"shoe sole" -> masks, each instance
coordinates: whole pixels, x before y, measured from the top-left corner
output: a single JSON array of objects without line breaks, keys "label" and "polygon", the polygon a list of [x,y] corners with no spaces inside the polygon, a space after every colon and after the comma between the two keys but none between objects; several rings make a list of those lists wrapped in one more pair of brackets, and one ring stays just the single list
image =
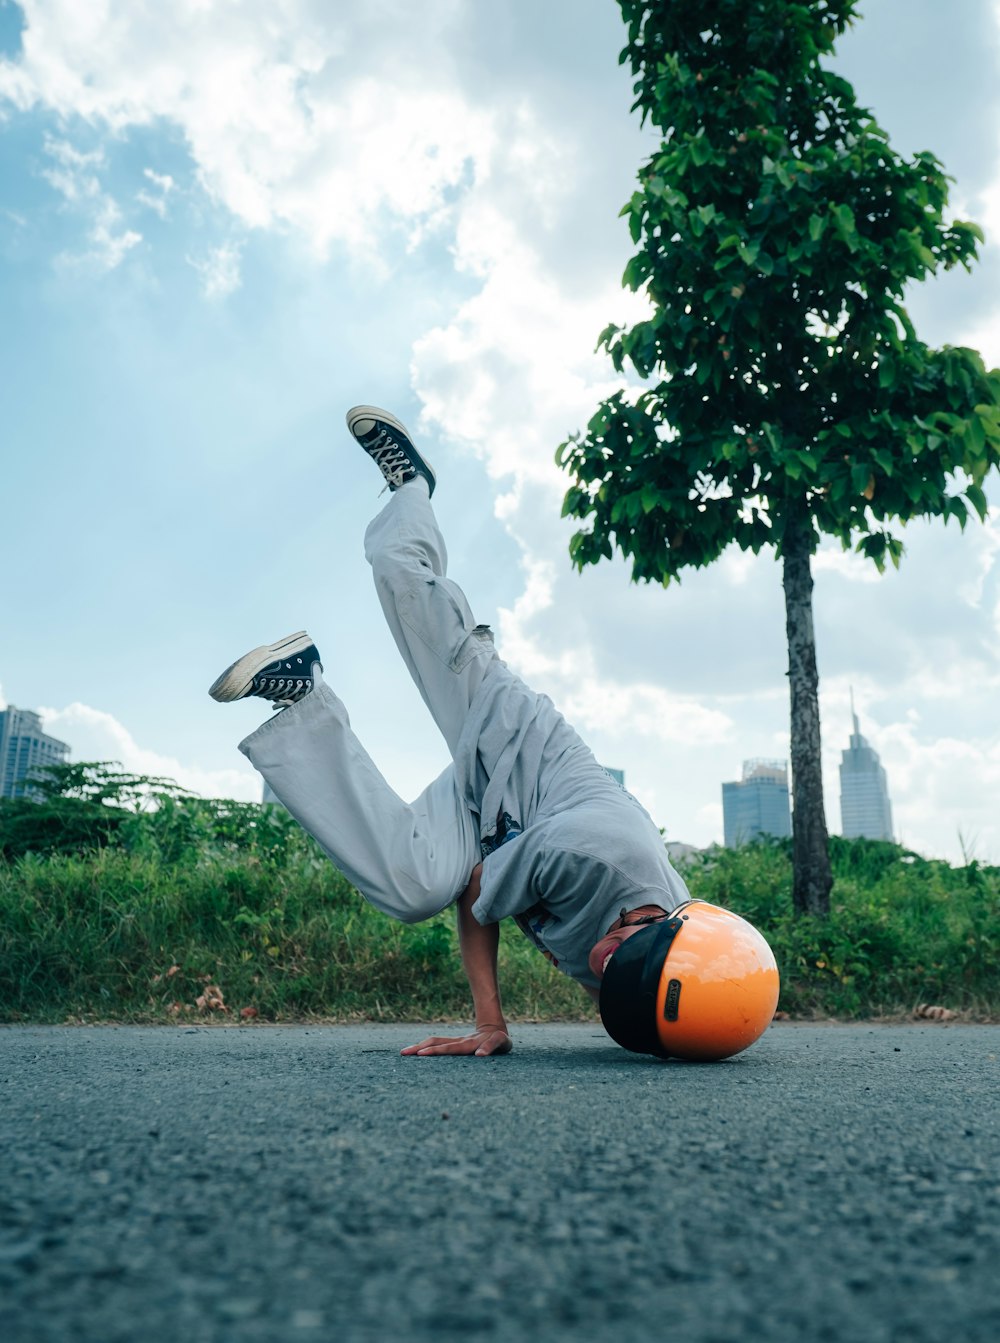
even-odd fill
[{"label": "shoe sole", "polygon": [[355,431],[354,426],[358,421],[366,419],[380,420],[396,430],[405,437],[413,449],[415,461],[430,475],[429,485],[432,493],[436,482],[436,473],[431,463],[417,451],[412,438],[406,427],[398,418],[381,408],[367,405],[360,405],[352,408],[347,412],[346,419],[347,426],[353,438],[364,448],[360,438]]},{"label": "shoe sole", "polygon": [[348,411],[346,417],[347,426],[352,435],[356,437],[353,425],[358,421],[364,419],[380,420],[394,428],[412,443],[412,439],[405,425],[397,418],[390,413],[381,408],[367,405],[358,405]]},{"label": "shoe sole", "polygon": [[252,686],[254,678],[263,668],[283,657],[291,656],[308,648],[312,641],[306,631],[300,631],[274,643],[257,647],[232,664],[219,676],[209,689],[209,695],[218,702],[232,702],[245,696]]}]

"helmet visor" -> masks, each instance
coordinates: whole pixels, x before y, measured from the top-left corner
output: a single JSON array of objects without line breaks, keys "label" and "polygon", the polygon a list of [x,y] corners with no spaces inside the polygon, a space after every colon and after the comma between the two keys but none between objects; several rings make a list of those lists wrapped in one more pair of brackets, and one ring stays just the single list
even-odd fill
[{"label": "helmet visor", "polygon": [[659,1039],[656,1016],[656,1001],[664,963],[674,939],[683,925],[683,919],[675,912],[671,917],[645,927],[621,943],[607,964],[600,988],[599,1009],[604,1027],[615,1042],[630,1051],[670,1057]]}]

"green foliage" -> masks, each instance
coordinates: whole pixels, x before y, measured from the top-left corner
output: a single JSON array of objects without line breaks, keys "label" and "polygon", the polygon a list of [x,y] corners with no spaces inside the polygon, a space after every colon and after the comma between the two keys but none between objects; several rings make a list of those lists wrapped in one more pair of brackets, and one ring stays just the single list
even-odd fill
[{"label": "green foliage", "polygon": [[170,778],[134,774],[117,769],[118,761],[99,761],[53,764],[39,767],[32,774],[30,784],[33,792],[44,801],[69,800],[141,811],[163,798],[189,796],[188,792]]},{"label": "green foliage", "polygon": [[170,780],[130,774],[114,768],[115,762],[82,762],[43,766],[33,773],[26,795],[12,799],[0,799],[0,857],[14,858],[27,853],[80,852],[111,843],[142,809],[183,796],[185,791]]},{"label": "green foliage", "polygon": [[[0,1021],[116,1020],[121,1021],[220,1020],[299,1020],[309,1018],[391,1020],[468,1019],[469,1003],[451,912],[414,927],[395,923],[370,908],[291,821],[288,835],[275,845],[186,846],[176,859],[151,846],[131,853],[115,843],[81,854],[29,855],[0,865]],[[850,1017],[908,1013],[920,1002],[933,1002],[981,1016],[1000,1017],[1000,869],[926,862],[889,843],[831,841],[836,878],[831,916],[824,920],[793,915],[788,844],[710,851],[685,873],[693,895],[732,907],[760,926],[774,947],[782,974],[781,1009],[794,1015]],[[594,1010],[579,988],[552,968],[509,922],[501,930],[500,978],[511,1019],[593,1020]]]},{"label": "green foliage", "polygon": [[[411,928],[392,921],[370,908],[282,807],[193,798],[169,781],[117,773],[109,764],[83,764],[49,771],[40,801],[20,801],[0,807],[0,914],[0,1020],[159,1020],[199,1016],[280,1020],[317,1017],[411,1020],[468,1016],[469,1001],[451,913]],[[550,1015],[570,1019],[590,1011],[578,988],[553,972],[522,936],[504,930],[500,968],[522,1015]]]},{"label": "green foliage", "polygon": [[729,906],[760,926],[774,948],[783,980],[779,1008],[793,1015],[847,1018],[908,1014],[925,1002],[996,1019],[1000,1008],[1000,869],[971,864],[959,869],[923,859],[891,843],[830,838],[835,880],[829,917],[798,916],[792,909],[792,869],[788,843],[756,844],[738,850],[714,849],[684,874],[694,896]]},{"label": "green foliage", "polygon": [[[469,1004],[451,913],[409,928],[371,910],[283,808],[194,798],[170,781],[120,773],[106,763],[51,768],[39,782],[40,801],[20,800],[0,806],[0,842],[13,856],[0,860],[0,1020],[243,1018],[277,1020],[317,1017],[408,1020],[467,1017]],[[1000,869],[927,862],[887,842],[831,840],[836,885],[830,919],[795,917],[792,911],[790,846],[784,842],[706,853],[686,874],[693,896],[732,907],[762,928],[774,947],[782,974],[782,1009],[797,1015],[859,1016],[906,1011],[924,1000],[994,1016],[1000,1008]],[[578,987],[553,970],[512,925],[503,925],[499,973],[512,1019],[589,1019],[593,1011]]]},{"label": "green foliage", "polygon": [[624,211],[636,249],[622,283],[648,298],[650,315],[627,330],[610,325],[599,338],[620,373],[628,366],[646,383],[639,392],[617,392],[598,407],[585,432],[560,445],[556,458],[572,478],[562,513],[586,524],[570,538],[570,557],[579,569],[619,551],[631,561],[633,579],[668,584],[687,568],[708,565],[732,544],[756,553],[769,546],[783,559],[788,640],[795,841],[795,908],[826,913],[831,882],[823,801],[810,559],[825,534],[869,558],[881,570],[904,553],[899,528],[913,517],[985,518],[985,476],[1000,460],[1000,372],[987,372],[976,351],[947,347],[934,351],[919,340],[903,304],[907,284],[976,259],[980,229],[947,216],[948,179],[931,152],[901,157],[846,81],[821,64],[856,12],[851,0],[619,0],[629,37],[622,56],[635,74],[636,106],[662,135]]},{"label": "green foliage", "polygon": [[167,862],[183,862],[186,858],[239,853],[280,861],[302,851],[318,857],[319,851],[283,808],[196,797],[169,779],[128,773],[115,768],[116,762],[85,762],[44,767],[32,777],[32,797],[0,800],[0,857],[10,860],[30,854],[83,853],[110,845],[137,854],[155,855]]},{"label": "green foliage", "polygon": [[[33,781],[33,797],[0,803],[0,1020],[59,1020],[84,1016],[100,1019],[154,1020],[206,1015],[238,1020],[242,1010],[263,1021],[318,1016],[396,1020],[467,1016],[469,1000],[450,913],[412,928],[393,922],[368,907],[283,807],[196,798],[169,780],[125,773],[106,761],[49,767]],[[501,947],[502,974],[522,1013],[572,1018],[590,1011],[578,988],[552,971],[519,934],[504,930]]]},{"label": "green foliage", "polygon": [[660,146],[639,172],[639,187],[624,209],[637,250],[625,272],[624,285],[649,297],[651,315],[628,330],[609,326],[600,339],[620,372],[628,363],[649,385],[637,396],[618,393],[601,404],[584,433],[562,444],[557,458],[575,480],[565,496],[564,514],[590,523],[572,537],[571,556],[580,569],[619,549],[631,560],[634,579],[667,583],[688,566],[708,565],[732,542],[752,551],[782,546],[789,531],[812,552],[825,532],[883,566],[898,563],[904,547],[892,524],[918,517],[985,517],[984,477],[1000,458],[1000,373],[986,371],[977,352],[959,348],[930,349],[918,339],[902,302],[907,284],[958,265],[970,268],[983,235],[974,224],[947,221],[947,178],[931,152],[903,158],[842,78],[820,64],[855,13],[854,0],[722,0],[708,8],[698,0],[618,0],[628,27],[627,59],[635,75],[636,108],[663,133]]}]

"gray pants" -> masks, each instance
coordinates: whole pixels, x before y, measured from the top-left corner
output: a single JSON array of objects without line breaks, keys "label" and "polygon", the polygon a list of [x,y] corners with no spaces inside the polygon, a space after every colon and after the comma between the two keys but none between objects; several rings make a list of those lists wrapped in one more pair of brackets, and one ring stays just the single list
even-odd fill
[{"label": "gray pants", "polygon": [[[480,854],[478,825],[460,793],[451,765],[411,804],[405,803],[386,782],[352,730],[345,706],[325,683],[298,703],[278,713],[239,745],[279,799],[372,905],[405,923],[426,919],[455,901],[467,883]],[[398,489],[366,531],[365,548],[386,620],[414,681],[454,756],[469,707],[496,653],[488,628],[476,625],[463,592],[446,576],[447,554],[424,481],[418,478]]]}]

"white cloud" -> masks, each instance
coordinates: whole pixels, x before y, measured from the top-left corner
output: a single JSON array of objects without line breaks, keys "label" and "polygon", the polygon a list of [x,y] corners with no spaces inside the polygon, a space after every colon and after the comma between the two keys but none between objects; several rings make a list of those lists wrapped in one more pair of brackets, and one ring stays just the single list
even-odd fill
[{"label": "white cloud", "polygon": [[70,744],[76,760],[116,760],[129,772],[173,779],[195,793],[209,797],[230,797],[246,801],[259,801],[261,794],[260,778],[253,771],[241,769],[208,770],[142,747],[127,729],[112,714],[75,701],[61,709],[43,707],[39,709],[45,731]]},{"label": "white cloud", "polygon": [[931,738],[912,723],[894,723],[867,733],[881,754],[888,775],[897,837],[918,851],[927,853],[928,836],[935,836],[935,848],[950,838],[949,851],[957,859],[963,845],[975,845],[975,854],[981,861],[1000,862],[1000,822],[996,803],[1000,792],[1000,738],[996,735],[977,741],[947,737]]},{"label": "white cloud", "polygon": [[224,299],[239,288],[241,283],[241,247],[234,243],[226,243],[210,250],[201,258],[189,257],[188,262],[198,273],[201,279],[203,293],[207,299]]},{"label": "white cloud", "polygon": [[[994,308],[983,315],[979,315],[958,332],[953,344],[971,347],[979,351],[988,369],[1000,366],[1000,313]],[[976,205],[969,213],[983,228],[987,244],[980,249],[981,257],[988,258],[1000,239],[1000,174],[979,198]]]},{"label": "white cloud", "polygon": [[174,178],[168,174],[160,174],[147,167],[143,171],[144,178],[150,183],[150,187],[141,189],[136,195],[136,200],[158,215],[160,219],[166,219],[167,213],[167,199],[176,186]]},{"label": "white cloud", "polygon": [[46,134],[44,144],[45,151],[55,163],[55,167],[43,170],[42,176],[72,204],[99,199],[102,194],[97,170],[106,167],[106,158],[103,150],[87,152],[77,150],[68,142]]},{"label": "white cloud", "polygon": [[928,857],[962,861],[962,842],[975,838],[979,861],[1000,863],[1000,821],[996,804],[1000,791],[1000,737],[992,717],[981,733],[964,735],[936,730],[935,696],[949,705],[962,672],[955,668],[949,684],[926,683],[915,689],[906,686],[890,689],[873,678],[859,677],[850,685],[845,678],[831,678],[821,689],[827,819],[830,832],[840,833],[839,770],[841,751],[849,743],[851,691],[863,735],[879,754],[886,771],[896,839]]},{"label": "white cloud", "polygon": [[697,814],[697,819],[713,833],[722,834],[723,830],[723,810],[720,801],[706,804],[700,808]]},{"label": "white cloud", "polygon": [[987,516],[984,524],[971,523],[966,541],[969,551],[971,576],[959,585],[957,591],[960,598],[970,606],[979,607],[982,602],[987,583],[997,564],[997,560],[1000,555],[1000,516],[995,512]]},{"label": "white cloud", "polygon": [[[553,448],[619,383],[592,345],[609,320],[634,321],[643,303],[618,287],[626,240],[564,278],[559,263],[572,246],[582,212],[615,210],[618,202],[586,200],[575,187],[593,149],[571,117],[546,120],[516,88],[506,100],[462,91],[449,40],[474,7],[446,0],[333,8],[319,0],[246,0],[239,5],[182,0],[170,6],[81,5],[74,0],[22,0],[27,26],[22,57],[0,63],[0,106],[49,108],[71,129],[79,121],[114,134],[162,120],[181,130],[198,180],[233,228],[295,235],[317,259],[340,247],[378,273],[401,251],[433,238],[448,248],[466,297],[413,342],[411,381],[423,405],[422,425],[481,461],[498,489],[495,514],[520,549],[522,582],[497,620],[502,655],[567,709],[611,764],[629,762],[630,782],[680,840],[721,838],[717,785],[737,773],[743,755],[786,754],[787,691],[780,672],[756,654],[780,639],[780,574],[763,560],[731,550],[713,570],[666,594],[629,588],[623,564],[583,577],[570,573],[559,503],[567,482],[553,464]],[[981,726],[970,729],[964,752],[953,714],[963,701],[990,711],[1000,675],[1000,595],[996,593],[998,534],[992,522],[959,562],[937,539],[924,545],[926,593],[910,585],[911,560],[890,587],[866,560],[824,546],[815,570],[840,617],[829,623],[820,661],[837,652],[871,713],[870,732],[886,756],[894,802],[906,836],[955,854],[952,801],[971,828],[995,798],[994,738]],[[105,156],[52,139],[48,180],[87,220],[93,252],[114,266],[139,240],[103,188]],[[230,242],[190,257],[208,297],[223,297],[239,285],[240,245]],[[846,674],[824,683],[827,771],[831,825],[836,828],[837,721],[846,702]],[[967,648],[969,624],[951,625],[952,608],[997,613],[988,631],[993,647]],[[173,181],[146,168],[139,203],[165,217]],[[180,764],[144,753],[129,737],[130,767],[178,773]],[[993,313],[973,342],[1000,363],[1000,321]],[[985,202],[988,227],[1000,233],[1000,183]],[[116,729],[105,723],[106,753],[124,754]],[[937,770],[943,783],[932,787],[920,770]],[[205,791],[221,790],[215,773]]]},{"label": "white cloud", "polygon": [[[482,280],[481,289],[461,305],[450,321],[419,338],[414,347],[411,381],[423,404],[422,426],[438,431],[484,461],[489,474],[507,489],[497,501],[496,514],[521,549],[522,593],[510,607],[499,611],[498,642],[505,660],[533,684],[547,690],[575,724],[619,750],[641,737],[653,751],[666,744],[716,744],[726,739],[734,726],[726,713],[651,682],[600,673],[591,642],[595,625],[574,626],[569,612],[579,613],[580,593],[567,560],[568,525],[557,522],[567,479],[554,463],[554,445],[587,420],[599,401],[622,383],[594,351],[595,335],[616,312],[622,321],[639,315],[645,304],[604,277],[570,293],[560,287],[534,239],[520,223],[525,204],[508,200],[502,184],[508,164],[498,151],[493,178],[458,204],[455,236],[455,267]],[[559,202],[551,184],[578,146],[562,144],[551,134],[533,150],[533,177],[547,184],[543,212],[558,221]],[[738,583],[743,571],[737,558],[728,562]]]},{"label": "white cloud", "polygon": [[8,707],[8,703],[4,695],[2,684],[0,684],[0,711],[4,710]]},{"label": "white cloud", "polygon": [[166,202],[164,198],[159,196],[155,196],[145,190],[141,190],[135,194],[136,201],[140,204],[151,210],[162,219],[166,219]]},{"label": "white cloud", "polygon": [[91,246],[81,259],[93,262],[100,270],[111,270],[117,267],[128,252],[142,241],[142,235],[133,229],[121,229],[122,214],[115,202],[108,197],[101,202],[88,235]]},{"label": "white cloud", "polygon": [[[74,0],[22,0],[26,26],[20,58],[0,61],[0,100],[23,110],[42,105],[68,121],[75,117],[118,133],[165,118],[184,134],[204,190],[247,228],[289,228],[303,235],[319,257],[337,242],[377,264],[380,237],[397,225],[417,237],[448,213],[448,194],[485,173],[495,136],[493,111],[470,105],[436,67],[446,64],[444,34],[461,10],[441,1],[419,7],[373,5],[361,13],[339,13],[311,0],[288,0],[279,10],[261,0],[236,6],[184,0],[168,7],[80,5]],[[528,159],[532,150],[525,130],[514,152]],[[410,60],[399,62],[397,42],[409,47]]]},{"label": "white cloud", "polygon": [[81,152],[67,141],[46,135],[44,149],[56,166],[43,170],[42,176],[62,195],[69,206],[77,209],[88,222],[87,239],[90,246],[83,253],[63,253],[59,259],[65,265],[92,265],[101,271],[114,270],[126,254],[142,240],[142,235],[132,229],[122,229],[122,212],[114,200],[103,190],[98,172],[107,166],[103,150]]},{"label": "white cloud", "polygon": [[729,716],[692,698],[672,694],[662,686],[637,683],[620,685],[608,679],[580,673],[578,668],[573,677],[567,679],[567,687],[562,700],[569,718],[586,731],[621,732],[627,729],[630,735],[639,735],[652,745],[659,743],[682,744],[691,747],[704,747],[728,741],[732,733],[733,721]]},{"label": "white cloud", "polygon": [[852,551],[845,551],[837,544],[829,544],[824,546],[814,555],[812,567],[814,574],[826,572],[835,573],[853,582],[862,583],[877,583],[881,581],[881,576],[872,561]]},{"label": "white cloud", "polygon": [[[629,673],[629,646],[596,665],[615,599],[602,582],[596,607],[583,612],[597,586],[568,573],[566,525],[556,522],[566,479],[552,465],[552,450],[571,428],[581,427],[615,384],[605,362],[592,354],[595,335],[610,319],[635,320],[642,304],[603,281],[613,266],[570,291],[560,287],[544,257],[545,237],[528,231],[489,180],[459,205],[455,236],[455,266],[482,282],[452,318],[415,342],[412,381],[424,405],[423,422],[477,455],[506,491],[497,501],[497,516],[522,550],[522,593],[498,618],[501,654],[531,682],[547,690],[611,763],[629,763],[629,783],[673,837],[703,844],[721,837],[721,808],[716,800],[697,806],[697,798],[716,797],[722,778],[736,776],[741,758],[761,753],[788,758],[787,685],[749,682],[736,648],[726,694],[679,695],[670,690],[672,667],[705,640],[699,612],[670,595],[635,593],[619,569],[620,601],[637,621],[659,619],[659,635],[640,622],[628,628],[628,639],[657,648],[662,682]],[[914,702],[949,706],[963,685],[978,696],[1000,675],[1000,665],[974,665],[967,650],[944,662],[929,638],[914,636],[895,687],[865,676],[866,654],[879,633],[867,610],[837,633],[860,669],[851,676],[888,713],[882,735],[899,829],[910,843],[959,859],[958,831],[974,829],[984,847],[994,842],[993,744],[987,736],[966,744],[905,717]],[[731,548],[714,569],[712,609],[742,628],[746,610],[761,610],[761,592],[781,585],[776,566]],[[897,598],[870,562],[831,543],[816,555],[816,575],[870,592],[884,609]],[[997,550],[993,524],[978,534],[959,572],[972,575],[956,585],[961,602],[977,606],[985,597]],[[825,692],[827,807],[830,830],[839,831],[839,751],[846,744],[846,681],[843,714],[832,712]],[[933,764],[941,785],[930,790],[922,772]],[[763,637],[751,618],[746,625],[754,642]]]}]

